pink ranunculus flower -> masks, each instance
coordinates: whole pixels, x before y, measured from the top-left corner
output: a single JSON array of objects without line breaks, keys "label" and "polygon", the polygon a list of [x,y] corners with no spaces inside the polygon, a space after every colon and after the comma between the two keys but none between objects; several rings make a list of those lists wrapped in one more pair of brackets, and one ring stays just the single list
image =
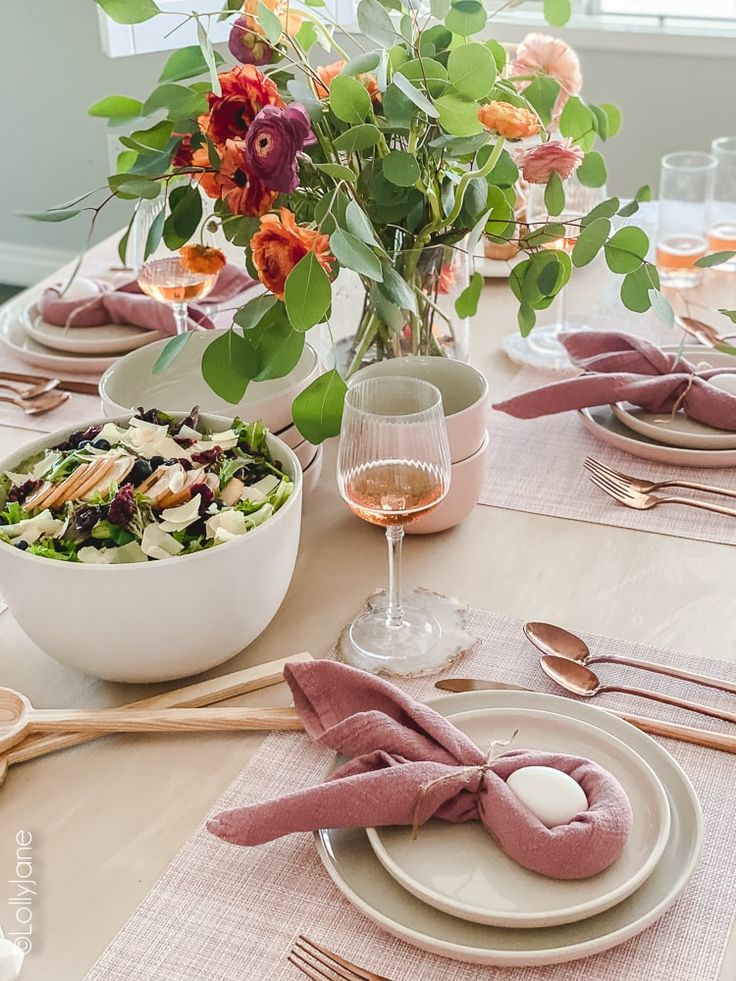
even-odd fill
[{"label": "pink ranunculus flower", "polygon": [[[569,96],[580,94],[583,82],[578,54],[562,39],[538,33],[529,33],[518,46],[514,60],[511,66],[511,75],[542,73],[555,79],[560,84],[560,92],[554,108],[552,122],[556,123]],[[523,89],[529,83],[520,83],[519,88]]]},{"label": "pink ranunculus flower", "polygon": [[523,177],[527,182],[535,184],[546,184],[554,171],[564,180],[568,179],[582,162],[585,154],[569,140],[551,140],[547,142],[526,150],[519,151],[516,155],[516,162],[521,171]]}]

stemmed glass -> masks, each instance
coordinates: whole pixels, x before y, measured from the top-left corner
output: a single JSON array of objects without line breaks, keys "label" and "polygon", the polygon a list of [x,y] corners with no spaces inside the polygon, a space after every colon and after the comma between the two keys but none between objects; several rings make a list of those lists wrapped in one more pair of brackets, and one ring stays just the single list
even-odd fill
[{"label": "stemmed glass", "polygon": [[442,660],[443,625],[437,607],[442,599],[422,590],[401,596],[401,552],[405,525],[436,507],[445,497],[450,486],[451,466],[441,395],[437,388],[424,380],[396,376],[371,378],[350,387],[346,395],[338,455],[337,474],[340,493],[353,512],[365,521],[385,527],[388,545],[389,577],[388,593],[356,617],[348,629],[345,654],[350,663],[367,670],[406,674],[415,673]]},{"label": "stemmed glass", "polygon": [[138,282],[143,292],[158,301],[168,303],[172,309],[176,326],[176,335],[188,333],[188,303],[205,297],[212,291],[219,273],[201,273],[188,270],[179,256],[173,255],[167,257],[150,259],[140,268]]}]

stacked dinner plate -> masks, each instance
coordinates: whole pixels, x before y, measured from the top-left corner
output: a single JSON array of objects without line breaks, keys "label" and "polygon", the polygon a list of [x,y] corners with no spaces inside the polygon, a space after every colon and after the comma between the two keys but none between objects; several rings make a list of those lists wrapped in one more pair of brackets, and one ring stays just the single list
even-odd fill
[{"label": "stacked dinner plate", "polygon": [[[144,328],[123,324],[103,324],[90,327],[61,326],[47,322],[40,313],[37,302],[26,302],[9,305],[0,325],[0,341],[16,356],[30,365],[61,375],[73,373],[100,374],[124,354],[160,339],[161,334]],[[71,285],[64,298],[69,300],[91,298],[99,293],[99,288],[93,281],[80,278]]]},{"label": "stacked dinner plate", "polygon": [[337,887],[365,915],[393,935],[437,955],[485,965],[516,966],[552,964],[581,958],[616,946],[656,921],[673,903],[693,873],[702,845],[702,819],[699,804],[687,777],[671,756],[648,736],[603,710],[554,696],[527,692],[489,691],[446,696],[429,702],[485,751],[496,740],[508,740],[516,729],[515,746],[585,756],[602,765],[620,781],[630,799],[634,816],[632,832],[620,857],[604,872],[584,880],[554,880],[522,868],[504,854],[479,821],[455,825],[432,818],[413,839],[410,827],[319,831],[316,849]]},{"label": "stacked dinner plate", "polygon": [[[625,402],[581,410],[580,417],[585,426],[603,440],[632,455],[659,463],[695,467],[736,467],[736,433],[714,428],[693,420],[681,410],[674,413],[651,413]],[[736,395],[736,357],[700,346],[688,346],[683,349],[682,356],[692,364],[715,368],[728,368],[733,371],[710,379],[712,384]],[[674,354],[675,348],[665,348]]]}]

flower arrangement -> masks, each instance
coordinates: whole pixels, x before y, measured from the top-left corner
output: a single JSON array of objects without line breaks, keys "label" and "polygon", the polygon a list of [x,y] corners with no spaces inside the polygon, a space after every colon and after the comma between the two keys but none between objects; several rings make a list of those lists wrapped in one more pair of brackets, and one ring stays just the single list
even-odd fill
[{"label": "flower arrangement", "polygon": [[[616,106],[585,103],[578,59],[565,42],[542,35],[529,35],[510,62],[504,47],[484,34],[489,16],[481,0],[413,0],[360,0],[357,6],[358,35],[343,38],[318,0],[296,10],[283,0],[229,0],[220,17],[233,20],[228,48],[236,63],[227,68],[207,37],[211,15],[193,14],[200,44],[175,51],[166,64],[158,86],[145,102],[123,96],[108,97],[90,108],[91,115],[131,122],[107,196],[139,201],[165,195],[165,207],[151,228],[145,252],[150,255],[162,241],[176,251],[207,229],[218,230],[243,251],[246,266],[267,290],[237,311],[232,328],[212,339],[201,368],[211,388],[232,402],[240,401],[250,380],[284,376],[299,361],[308,329],[330,321],[335,279],[342,268],[360,276],[366,300],[350,358],[319,377],[293,404],[293,418],[303,434],[316,443],[339,432],[347,376],[368,356],[385,357],[403,353],[451,354],[454,323],[475,314],[482,284],[479,272],[463,282],[459,260],[468,262],[482,234],[498,245],[514,241],[527,257],[514,268],[510,285],[519,302],[519,325],[524,334],[532,330],[537,311],[548,307],[578,266],[587,264],[602,250],[612,271],[623,275],[622,298],[629,308],[643,311],[661,300],[656,269],[645,260],[648,238],[638,227],[611,229],[613,216],[632,214],[649,192],[644,187],[627,206],[610,197],[582,219],[573,257],[549,245],[563,236],[564,181],[572,174],[589,187],[605,184],[606,168],[596,144],[614,136],[621,122]],[[525,181],[544,184],[549,222],[530,230],[515,214],[519,173]],[[112,18],[129,24],[160,14],[154,0],[96,0]],[[57,220],[102,208],[79,201],[36,217]],[[567,0],[547,0],[545,10],[552,23],[562,24],[569,13]],[[335,60],[322,66],[314,55],[320,48]],[[203,194],[213,202],[212,214],[203,213]],[[128,231],[119,245],[124,258]]]}]

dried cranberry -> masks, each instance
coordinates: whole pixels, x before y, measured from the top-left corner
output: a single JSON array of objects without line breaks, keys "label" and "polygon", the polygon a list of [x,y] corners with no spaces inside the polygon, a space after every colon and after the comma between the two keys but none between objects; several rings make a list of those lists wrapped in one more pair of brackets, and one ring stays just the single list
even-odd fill
[{"label": "dried cranberry", "polygon": [[221,447],[216,445],[209,449],[192,455],[192,460],[201,465],[214,465],[218,464],[223,455],[223,451]]},{"label": "dried cranberry", "polygon": [[8,502],[22,502],[42,485],[42,480],[36,480],[30,479],[20,485],[12,487],[8,495]]},{"label": "dried cranberry", "polygon": [[110,523],[122,526],[126,525],[132,518],[135,512],[135,497],[132,485],[124,485],[118,492],[109,507],[107,518]]},{"label": "dried cranberry", "polygon": [[177,435],[172,438],[181,447],[186,449],[190,447],[195,443],[195,438]]},{"label": "dried cranberry", "polygon": [[211,488],[206,483],[197,483],[192,486],[191,493],[192,498],[199,493],[200,497],[200,504],[199,511],[200,515],[205,514],[207,508],[214,500],[214,494]]}]

